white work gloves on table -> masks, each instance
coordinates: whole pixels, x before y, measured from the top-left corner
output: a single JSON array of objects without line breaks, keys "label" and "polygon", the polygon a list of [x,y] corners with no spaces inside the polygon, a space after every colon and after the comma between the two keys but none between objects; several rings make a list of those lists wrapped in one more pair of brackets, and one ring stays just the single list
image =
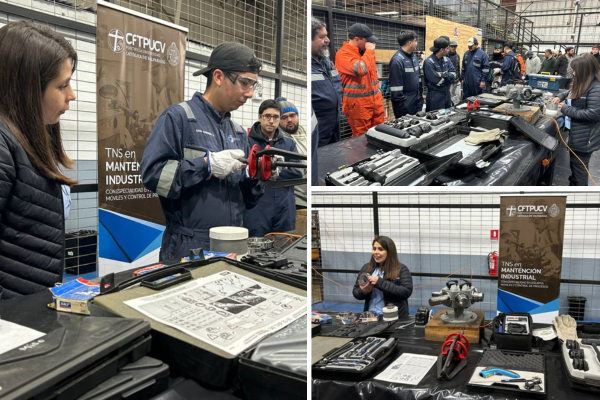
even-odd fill
[{"label": "white work gloves on table", "polygon": [[501,133],[505,132],[497,128],[490,130],[481,132],[479,131],[472,131],[469,136],[464,139],[465,143],[468,145],[477,145],[481,143],[494,141],[499,139],[501,134]]},{"label": "white work gloves on table", "polygon": [[560,340],[565,341],[569,339],[574,340],[578,340],[577,333],[577,324],[575,320],[569,315],[561,315],[554,318],[553,324],[557,332],[557,334]]},{"label": "white work gloves on table", "polygon": [[244,168],[246,165],[239,160],[245,158],[245,154],[243,150],[235,149],[237,150],[225,150],[217,152],[208,152],[207,158],[209,167],[210,174],[218,179],[222,179],[228,176],[237,170]]}]

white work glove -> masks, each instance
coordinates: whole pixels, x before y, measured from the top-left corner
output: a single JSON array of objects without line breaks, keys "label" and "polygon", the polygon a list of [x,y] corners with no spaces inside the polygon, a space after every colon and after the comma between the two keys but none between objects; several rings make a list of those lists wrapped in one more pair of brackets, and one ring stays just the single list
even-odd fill
[{"label": "white work glove", "polygon": [[225,150],[218,152],[208,152],[207,158],[211,177],[213,176],[219,179],[222,179],[245,166],[245,164],[238,160],[245,158],[245,154],[243,150],[235,149],[237,150]]},{"label": "white work glove", "polygon": [[493,71],[495,75],[497,75],[501,73],[501,69],[499,68],[495,68]]},{"label": "white work glove", "polygon": [[565,341],[569,339],[574,340],[578,340],[577,333],[577,324],[575,320],[569,315],[561,315],[554,318],[553,324],[555,327],[558,336],[560,340]]},{"label": "white work glove", "polygon": [[[279,176],[281,171],[281,167],[277,167],[276,169],[272,171],[272,176],[271,174],[270,180],[276,180]],[[278,155],[274,155],[272,158],[272,162],[284,162],[285,160],[283,156]]]}]

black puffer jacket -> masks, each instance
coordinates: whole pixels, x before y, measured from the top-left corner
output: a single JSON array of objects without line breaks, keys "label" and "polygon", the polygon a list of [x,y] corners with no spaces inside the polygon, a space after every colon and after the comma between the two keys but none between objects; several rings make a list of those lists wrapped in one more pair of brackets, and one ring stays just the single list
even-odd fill
[{"label": "black puffer jacket", "polygon": [[[600,149],[600,81],[594,80],[591,84],[586,93],[582,98],[571,100],[571,106],[563,105],[561,109],[562,114],[571,118],[571,127],[568,145],[575,151],[584,152],[592,152]],[[561,101],[568,97],[570,92],[564,92],[557,95]]]},{"label": "black puffer jacket", "polygon": [[45,178],[32,166],[26,153],[4,122],[0,118],[0,285],[3,289],[3,299],[39,292],[62,281],[64,250],[64,219],[61,187],[59,183]]},{"label": "black puffer jacket", "polygon": [[[411,274],[406,265],[401,264],[400,276],[394,280],[388,280],[379,278],[375,286],[375,287],[383,292],[385,305],[392,303],[398,307],[399,317],[408,316],[408,304],[407,299],[411,296],[413,289],[413,283]],[[358,283],[358,276],[353,289],[353,296],[358,300],[365,300],[364,310],[367,312],[372,292],[365,294],[361,289]],[[361,269],[359,276],[368,269],[369,264],[367,262]]]}]

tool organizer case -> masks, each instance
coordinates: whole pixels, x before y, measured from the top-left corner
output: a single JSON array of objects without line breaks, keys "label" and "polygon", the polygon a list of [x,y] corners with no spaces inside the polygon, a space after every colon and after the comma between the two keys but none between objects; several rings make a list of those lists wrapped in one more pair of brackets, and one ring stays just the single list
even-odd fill
[{"label": "tool organizer case", "polygon": [[[463,158],[453,165],[449,167],[449,170],[454,170],[461,173],[467,173],[477,168],[477,163],[481,162],[485,162],[501,150],[503,142],[499,140],[475,146],[466,145],[463,140],[471,133],[471,129],[463,126],[455,126],[443,132],[438,133],[435,137],[424,141],[411,147],[410,154],[422,163],[441,158],[446,155],[453,154],[459,151],[458,149],[469,150],[474,149],[470,154],[466,155],[463,152]],[[448,151],[454,147],[458,150],[456,151]]]},{"label": "tool organizer case", "polygon": [[[520,397],[546,398],[546,393],[547,383],[545,363],[545,359],[542,354],[525,352],[501,350],[495,350],[485,349],[482,354],[479,360],[471,378],[467,385],[471,389],[484,392],[503,391],[507,391],[513,393],[518,393]],[[520,389],[505,387],[489,386],[489,384],[477,383],[473,382],[481,370],[491,367],[510,370],[510,371],[521,372],[521,377],[525,378],[527,374],[543,377],[543,390],[539,391],[528,391],[524,389]],[[510,379],[504,375],[501,379]],[[490,377],[486,379],[491,380],[485,383],[493,382]]]},{"label": "tool organizer case", "polygon": [[293,264],[294,268],[283,270],[284,273],[289,273],[289,276],[293,278],[299,279],[306,283],[307,277],[307,264],[306,257],[308,250],[308,242],[307,235],[305,235],[300,238],[281,250],[281,254],[288,259],[289,262]]},{"label": "tool organizer case", "polygon": [[[393,343],[390,347],[380,354],[375,361],[364,369],[359,371],[344,371],[326,370],[318,368],[317,364],[322,360],[318,361],[312,365],[312,377],[322,379],[336,379],[355,381],[359,381],[363,380],[373,373],[373,371],[381,364],[390,358],[390,357],[395,351],[399,341],[399,338],[393,338]],[[342,348],[344,346],[340,346],[333,349],[325,354],[324,354],[323,358],[325,358]],[[354,343],[357,341],[363,341],[363,338],[355,338],[350,342]],[[389,339],[386,339],[377,338],[386,341]]]},{"label": "tool organizer case", "polygon": [[261,342],[253,349],[241,354],[239,361],[239,378],[247,400],[275,400],[283,398],[297,400],[306,399],[307,369],[308,358],[307,353],[308,349],[307,342],[307,318],[303,317]]},{"label": "tool organizer case", "polygon": [[591,345],[587,345],[581,344],[580,347],[584,352],[584,358],[588,363],[589,367],[589,371],[575,370],[573,367],[573,361],[569,356],[569,350],[566,346],[566,342],[561,343],[561,350],[564,370],[570,385],[572,388],[585,391],[600,393],[600,363]]},{"label": "tool organizer case", "polygon": [[434,182],[437,177],[449,169],[462,158],[461,154],[450,154],[450,155],[431,160],[421,164],[407,172],[393,183],[397,186],[427,186]]},{"label": "tool organizer case", "polygon": [[[94,298],[94,310],[100,308],[107,312],[126,317],[141,318],[151,323],[153,339],[151,355],[167,363],[172,370],[213,388],[224,388],[232,385],[237,372],[239,355],[231,355],[201,340],[194,338],[179,330],[156,321],[128,306],[124,302],[132,299],[160,293],[146,287],[135,287],[129,289],[101,295]],[[205,277],[226,270],[242,275],[278,289],[293,293],[300,296],[306,297],[306,283],[260,268],[223,257],[172,265],[167,269],[143,275],[150,278],[155,274],[183,267],[190,269],[193,279]],[[167,288],[169,290],[179,285]],[[190,281],[178,284],[185,284]]]},{"label": "tool organizer case", "polygon": [[117,375],[102,383],[92,390],[83,395],[79,400],[115,400],[119,399],[128,400],[144,400],[163,392],[168,389],[169,367],[160,361],[149,357],[144,357],[135,362],[122,367]]},{"label": "tool organizer case", "polygon": [[[364,163],[381,160],[389,155],[386,151],[382,153],[378,153],[375,157],[380,157],[374,159],[373,157],[362,159],[348,166],[341,167],[336,171],[328,173],[325,180],[327,186],[346,186],[350,187],[357,186],[373,186],[375,182],[365,179],[363,175],[354,171],[354,167],[358,166]],[[400,167],[402,171],[401,171],[400,175],[384,183],[384,186],[395,186],[397,181],[401,179],[407,173],[420,164],[416,158],[401,153],[400,150],[396,149],[394,154],[397,154],[396,160],[406,162]],[[359,179],[348,184],[344,183],[344,179],[359,176]],[[378,171],[378,168],[373,169]]]},{"label": "tool organizer case", "polygon": [[377,335],[389,328],[394,323],[382,322],[358,322],[342,326],[334,331],[321,334],[320,336],[353,338],[359,338]]},{"label": "tool organizer case", "polygon": [[150,325],[140,319],[108,318],[96,318],[75,314],[65,314],[48,308],[47,304],[51,302],[51,296],[49,290],[39,293],[0,303],[0,314],[3,320],[8,321],[42,332],[45,336],[0,355],[0,399],[56,399],[67,400],[76,399],[118,373],[119,368],[138,360],[150,351]]}]

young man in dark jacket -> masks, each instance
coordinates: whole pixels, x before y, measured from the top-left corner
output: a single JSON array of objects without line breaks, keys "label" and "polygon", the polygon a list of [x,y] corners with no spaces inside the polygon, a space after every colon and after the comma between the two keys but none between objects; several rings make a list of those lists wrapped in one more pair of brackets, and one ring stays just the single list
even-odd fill
[{"label": "young man in dark jacket", "polygon": [[489,60],[489,69],[491,72],[488,76],[486,83],[486,92],[491,94],[492,87],[492,83],[494,80],[495,75],[493,71],[501,68],[504,58],[503,51],[503,47],[501,44],[497,44],[494,48],[493,52]]},{"label": "young man in dark jacket", "polygon": [[[265,194],[254,208],[247,211],[243,226],[247,228],[250,236],[263,236],[268,233],[275,232],[286,232],[294,230],[296,213],[294,187],[288,187],[276,189],[265,187]],[[259,106],[259,121],[252,126],[249,136],[250,147],[257,143],[259,150],[263,150],[268,146],[290,151],[297,152],[296,146],[293,140],[285,136],[280,130],[279,122],[282,112],[280,104],[274,100],[266,100]],[[278,175],[277,180],[302,178],[302,174],[299,170],[292,168],[282,168]]]},{"label": "young man in dark jacket", "polygon": [[594,45],[592,48],[592,54],[593,56],[599,64],[600,66],[600,45]]},{"label": "young man in dark jacket", "polygon": [[567,47],[564,55],[560,55],[556,61],[555,66],[555,75],[559,75],[564,78],[560,81],[560,89],[567,88],[572,80],[572,69],[570,69],[570,63],[573,57],[574,53],[574,47]]}]

